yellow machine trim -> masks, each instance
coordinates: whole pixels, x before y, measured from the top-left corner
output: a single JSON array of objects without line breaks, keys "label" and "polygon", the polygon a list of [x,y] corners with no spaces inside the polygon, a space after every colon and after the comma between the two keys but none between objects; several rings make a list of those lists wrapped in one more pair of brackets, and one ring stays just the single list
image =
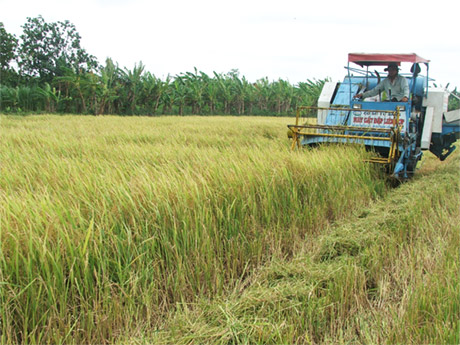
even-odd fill
[{"label": "yellow machine trim", "polygon": [[[296,118],[295,125],[287,125],[291,132],[290,136],[293,140],[291,148],[300,147],[300,137],[305,136],[327,137],[334,138],[349,139],[351,143],[359,143],[360,140],[369,140],[388,141],[391,143],[388,158],[378,156],[372,157],[366,161],[370,162],[384,164],[395,164],[399,158],[398,143],[400,137],[401,127],[399,123],[400,112],[398,107],[396,111],[372,110],[366,109],[366,111],[374,111],[382,113],[393,114],[393,122],[391,128],[381,128],[329,125],[307,124],[309,123],[300,124],[301,120],[301,113],[306,110],[309,111],[327,111],[334,110],[347,112],[360,110],[358,109],[332,107],[328,108],[318,107],[299,107],[296,112]],[[381,136],[365,135],[368,133],[386,134],[386,136]],[[348,134],[350,132],[362,132],[359,134]],[[347,134],[343,133],[348,132]]]}]

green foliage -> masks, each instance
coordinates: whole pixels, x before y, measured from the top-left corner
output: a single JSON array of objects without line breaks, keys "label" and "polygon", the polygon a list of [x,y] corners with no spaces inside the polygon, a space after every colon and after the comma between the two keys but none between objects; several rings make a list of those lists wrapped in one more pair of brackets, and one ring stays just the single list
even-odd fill
[{"label": "green foliage", "polygon": [[14,35],[7,33],[2,22],[0,22],[0,67],[2,71],[9,69],[9,65],[10,61],[14,59],[16,56],[15,52],[18,41]]},{"label": "green foliage", "polygon": [[[249,115],[293,115],[298,105],[315,105],[325,80],[306,82],[295,86],[283,80],[269,82],[266,77],[252,84],[244,77],[239,77],[238,71],[234,70],[226,74],[214,72],[213,78],[202,71],[187,72],[173,77],[167,76],[164,81],[147,71],[141,62],[132,69],[122,69],[110,59],[106,59],[106,65],[100,67],[98,73],[79,73],[75,69],[63,66],[60,70],[60,75],[54,77],[51,83],[30,84],[26,87],[36,95],[25,108],[18,108],[19,104],[8,99],[0,100],[3,112],[26,111],[33,111],[59,113],[108,114],[134,115],[176,114],[181,115],[190,114],[205,115],[226,114]],[[14,87],[3,86],[3,93],[14,93]],[[55,95],[43,91],[49,88]]]},{"label": "green foliage", "polygon": [[19,59],[18,63],[21,71],[24,75],[30,78],[37,77],[39,83],[52,82],[55,77],[62,75],[65,68],[71,68],[79,73],[83,73],[93,70],[97,65],[96,59],[85,51],[80,44],[81,37],[76,30],[75,26],[68,21],[51,23],[47,23],[40,15],[36,18],[27,18],[27,22],[23,27],[23,34],[20,36],[21,42],[18,49]]},{"label": "green foliage", "polygon": [[456,87],[451,93],[451,94],[449,97],[448,109],[451,110],[453,110],[460,109],[460,92],[459,92]]},{"label": "green foliage", "polygon": [[17,81],[18,77],[16,71],[10,66],[10,62],[16,60],[16,49],[18,41],[14,35],[10,34],[6,31],[2,22],[0,22],[0,84],[5,85],[11,85],[16,86]]}]

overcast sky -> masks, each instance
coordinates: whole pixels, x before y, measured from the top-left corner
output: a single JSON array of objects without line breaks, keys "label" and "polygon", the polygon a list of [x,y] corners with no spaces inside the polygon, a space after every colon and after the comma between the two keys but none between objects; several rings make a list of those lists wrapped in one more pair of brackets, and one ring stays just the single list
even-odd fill
[{"label": "overcast sky", "polygon": [[311,79],[331,78],[335,81],[342,80],[346,70],[348,52],[388,53],[415,53],[430,60],[430,76],[443,85],[460,86],[460,17],[457,4],[452,0],[422,1],[373,1],[317,0],[234,0],[230,1],[212,0],[151,0],[0,0],[1,15],[6,31],[19,37],[27,18],[42,15],[46,22],[52,22],[68,20],[75,25],[82,38],[82,46],[102,64],[108,56],[122,67],[133,68],[135,63],[142,61],[148,71],[161,78],[197,69],[210,74],[214,71],[222,74],[237,68],[250,82],[266,76],[271,80],[284,79],[294,83]]}]

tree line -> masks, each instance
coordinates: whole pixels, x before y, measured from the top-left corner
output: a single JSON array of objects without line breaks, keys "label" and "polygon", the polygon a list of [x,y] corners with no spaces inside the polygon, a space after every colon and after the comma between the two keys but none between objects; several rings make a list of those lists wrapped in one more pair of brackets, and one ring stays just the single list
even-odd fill
[{"label": "tree line", "polygon": [[[209,75],[197,69],[161,79],[150,73],[140,61],[132,69],[121,68],[110,57],[102,65],[81,46],[81,38],[74,25],[68,21],[47,23],[43,17],[29,18],[23,26],[23,32],[19,38],[7,32],[0,21],[0,113],[56,113],[140,115],[173,114],[179,115],[194,114],[206,115],[221,114],[281,115],[293,114],[299,105],[315,105],[326,80],[307,80],[294,85],[282,79],[270,81],[266,77],[253,82],[249,81],[236,70]],[[459,107],[459,98],[450,96],[449,108],[454,109]],[[456,89],[452,92],[458,96],[460,93]]]},{"label": "tree line", "polygon": [[266,77],[253,82],[249,81],[236,70],[209,75],[197,69],[161,79],[147,70],[141,61],[131,69],[122,68],[109,57],[102,65],[80,45],[81,38],[73,24],[67,21],[48,23],[40,16],[36,18],[27,18],[27,22],[22,26],[23,34],[18,38],[5,30],[4,25],[0,21],[0,111],[5,113],[28,112],[135,115],[175,114],[179,115],[192,114],[226,114],[279,115],[292,114],[299,105],[314,105],[326,80],[307,80],[294,85],[284,80],[269,81]]}]

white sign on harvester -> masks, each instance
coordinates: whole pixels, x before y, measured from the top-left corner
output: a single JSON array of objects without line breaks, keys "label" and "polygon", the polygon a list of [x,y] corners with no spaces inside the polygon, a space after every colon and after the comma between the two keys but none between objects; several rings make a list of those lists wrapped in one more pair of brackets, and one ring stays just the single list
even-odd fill
[{"label": "white sign on harvester", "polygon": [[[389,128],[393,127],[394,116],[393,113],[374,111],[358,110],[360,111],[352,111],[351,125],[359,127],[384,128]],[[402,128],[402,132],[406,130],[406,120],[405,122],[406,115],[406,111],[400,111],[399,120],[399,124]]]}]

